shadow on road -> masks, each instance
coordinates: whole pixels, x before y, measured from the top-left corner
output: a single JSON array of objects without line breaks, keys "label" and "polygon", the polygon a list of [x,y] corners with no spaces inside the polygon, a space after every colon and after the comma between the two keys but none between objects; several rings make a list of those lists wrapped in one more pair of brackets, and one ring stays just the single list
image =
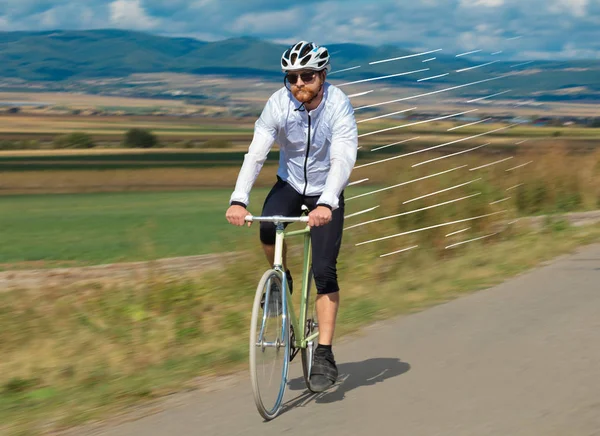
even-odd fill
[{"label": "shadow on road", "polygon": [[296,390],[303,390],[303,393],[285,403],[281,413],[285,413],[290,410],[297,407],[303,407],[312,402],[321,403],[330,403],[344,399],[347,392],[357,388],[373,385],[385,381],[385,380],[405,373],[410,369],[410,365],[396,358],[374,358],[358,362],[341,363],[338,367],[338,381],[335,386],[323,393],[315,394],[307,390],[303,377],[296,378],[288,382],[288,388],[293,391]]}]

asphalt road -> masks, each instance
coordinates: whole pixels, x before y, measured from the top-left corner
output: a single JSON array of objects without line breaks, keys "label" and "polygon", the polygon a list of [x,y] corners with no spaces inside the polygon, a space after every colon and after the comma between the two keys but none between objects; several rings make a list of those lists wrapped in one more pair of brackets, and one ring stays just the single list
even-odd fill
[{"label": "asphalt road", "polygon": [[170,399],[161,411],[140,419],[84,433],[104,436],[213,435],[440,435],[559,436],[600,435],[600,245],[593,245],[497,286],[412,315],[398,318],[371,326],[357,336],[346,338],[334,347],[340,371],[340,383],[330,391],[319,395],[309,395],[304,389],[299,362],[292,365],[284,413],[271,422],[263,422],[255,409],[248,377],[242,374],[215,385],[212,392],[202,390]]}]

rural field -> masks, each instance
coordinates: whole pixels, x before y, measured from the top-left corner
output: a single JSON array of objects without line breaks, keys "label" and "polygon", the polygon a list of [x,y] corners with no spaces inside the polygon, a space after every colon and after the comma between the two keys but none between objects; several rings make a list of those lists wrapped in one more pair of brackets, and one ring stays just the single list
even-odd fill
[{"label": "rural field", "polygon": [[[233,230],[224,225],[223,215],[245,152],[169,151],[125,151],[93,150],[85,151],[15,153],[0,156],[0,165],[4,170],[0,177],[2,214],[0,223],[5,230],[0,239],[5,248],[0,255],[0,263],[6,269],[11,264],[26,266],[30,262],[47,262],[55,264],[85,265],[233,251],[239,233],[230,239]],[[595,173],[594,160],[599,157],[598,151],[589,151],[594,141],[585,141],[588,146],[573,152],[558,140],[553,144],[535,138],[537,131],[524,128],[507,149],[500,143],[466,153],[473,144],[453,148],[452,153],[419,153],[396,159],[400,152],[411,152],[416,146],[376,152],[362,151],[351,180],[364,182],[346,189],[347,215],[369,207],[382,206],[379,210],[363,217],[388,215],[430,205],[481,192],[463,203],[453,203],[440,210],[438,218],[452,218],[471,205],[474,211],[492,212],[508,208],[514,216],[595,209],[600,201],[600,187]],[[275,176],[277,152],[270,158],[256,183],[250,209],[257,213]],[[464,186],[404,205],[403,201],[466,182]],[[425,180],[392,189],[381,189],[400,183],[421,178]],[[476,168],[499,160],[508,160],[488,167]],[[528,165],[509,172],[505,170],[520,164]],[[398,218],[404,227],[408,218]],[[498,206],[484,205],[499,200]],[[441,173],[432,179],[426,176]],[[437,137],[431,133],[432,144]]]},{"label": "rural field", "polygon": [[[98,281],[0,290],[0,434],[45,434],[107,416],[183,389],[195,389],[206,377],[245,368],[247,357],[247,328],[254,288],[266,264],[257,245],[257,227],[233,228],[223,218],[252,130],[251,120],[220,120],[214,123],[149,117],[83,118],[17,115],[18,127],[7,114],[0,117],[0,137],[24,135],[50,145],[55,134],[84,130],[110,145],[87,150],[9,150],[0,152],[0,245],[0,275],[33,268],[79,267],[204,254],[242,252],[244,257],[224,258],[221,267],[169,276],[155,269],[134,282]],[[571,226],[563,214],[600,209],[600,129],[563,127],[514,127],[483,138],[474,138],[422,153],[416,151],[503,126],[479,125],[448,131],[457,123],[439,122],[365,137],[350,181],[359,182],[345,189],[346,215],[373,209],[347,218],[339,269],[343,296],[338,334],[348,334],[373,321],[418,310],[494,284],[584,244],[600,240],[600,225]],[[167,147],[148,150],[119,149],[111,145],[131,126],[149,127],[161,138],[169,138]],[[278,153],[274,148],[256,183],[249,210],[256,215],[275,176]],[[224,148],[201,147],[203,142],[219,134],[231,142]],[[394,126],[392,121],[361,126],[361,133]],[[540,229],[529,228],[524,217],[544,215]],[[290,267],[293,275],[298,278],[300,265],[293,246]],[[194,148],[177,147],[178,140],[189,137],[199,142]],[[415,140],[374,151],[370,150],[417,136]],[[380,257],[410,247],[406,252]]]}]

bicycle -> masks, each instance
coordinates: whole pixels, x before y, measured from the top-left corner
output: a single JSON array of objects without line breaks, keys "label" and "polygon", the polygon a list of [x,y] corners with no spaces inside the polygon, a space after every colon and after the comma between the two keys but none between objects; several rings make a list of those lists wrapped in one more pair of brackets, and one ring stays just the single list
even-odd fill
[{"label": "bicycle", "polygon": [[[312,250],[309,225],[301,230],[284,232],[284,223],[304,222],[308,224],[308,216],[292,217],[275,216],[267,217],[249,215],[244,219],[248,222],[258,221],[275,223],[276,229],[275,253],[273,266],[264,273],[258,284],[253,305],[250,333],[249,350],[251,380],[255,402],[259,413],[266,420],[272,420],[280,413],[287,384],[289,364],[300,350],[302,359],[303,375],[307,388],[312,392],[309,380],[319,333],[314,302],[311,298],[312,273],[311,268]],[[302,286],[300,300],[300,319],[296,317],[289,290],[282,256],[284,238],[292,236],[304,236],[304,244]],[[275,354],[275,360],[280,360],[280,370],[271,365],[269,371],[259,371],[258,361],[270,354]],[[268,396],[268,385],[274,383],[274,395]],[[268,327],[269,321],[275,321],[275,327],[272,332]],[[304,214],[309,209],[303,206]],[[309,309],[312,305],[312,309],[309,318]]]}]

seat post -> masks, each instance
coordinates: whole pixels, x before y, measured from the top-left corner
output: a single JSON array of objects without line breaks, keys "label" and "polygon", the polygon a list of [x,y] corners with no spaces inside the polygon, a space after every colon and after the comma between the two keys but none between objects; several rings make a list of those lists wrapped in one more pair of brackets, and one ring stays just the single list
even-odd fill
[{"label": "seat post", "polygon": [[275,250],[274,257],[274,267],[278,267],[283,270],[283,252],[284,230],[284,224],[281,222],[275,222],[276,230]]}]

